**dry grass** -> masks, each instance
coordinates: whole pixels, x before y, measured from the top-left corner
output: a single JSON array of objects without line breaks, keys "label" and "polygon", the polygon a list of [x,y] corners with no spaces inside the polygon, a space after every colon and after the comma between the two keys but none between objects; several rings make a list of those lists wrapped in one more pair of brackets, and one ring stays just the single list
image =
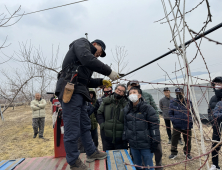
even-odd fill
[{"label": "dry grass", "polygon": [[1,145],[0,146],[0,160],[14,159],[18,158],[39,157],[46,156],[50,156],[54,154],[53,132],[51,114],[51,106],[47,104],[46,111],[47,113],[46,118],[44,136],[46,138],[45,140],[37,138],[33,139],[32,118],[32,112],[29,106],[22,106],[16,107],[14,111],[10,107],[4,114],[5,122],[0,121],[0,135],[1,133],[0,141]]},{"label": "dry grass", "polygon": [[[0,161],[3,160],[21,158],[35,157],[50,156],[54,155],[54,144],[52,124],[51,117],[51,106],[49,103],[46,108],[46,122],[44,134],[45,140],[39,139],[38,137],[35,139],[32,138],[33,135],[31,110],[29,106],[21,106],[17,107],[13,111],[11,107],[4,115],[5,120],[4,124],[0,119],[0,135],[1,133],[0,142]],[[164,127],[160,126],[161,136],[162,140],[163,158],[163,165],[166,165],[176,163],[185,160],[182,150],[184,146],[178,145],[178,150],[179,152],[178,157],[173,160],[169,160],[168,157],[170,154],[170,149],[171,145],[167,144],[168,140],[166,131]],[[195,170],[199,169],[200,165],[199,164],[199,160],[194,160],[196,161],[192,161],[186,165],[186,170]],[[198,156],[198,150],[196,146],[196,142],[194,138],[192,138],[192,147],[191,151],[193,157]],[[166,168],[164,169],[168,170],[178,170],[185,169],[185,163],[174,166]],[[210,130],[210,127],[204,125],[204,131],[207,132]],[[99,149],[102,150],[102,146],[100,136],[99,139]],[[161,124],[164,125],[164,121],[161,117]],[[197,133],[197,138],[200,139],[200,135],[201,134]],[[208,143],[205,143],[208,147],[212,144]],[[211,156],[209,159],[211,165]],[[208,136],[211,137],[211,132]],[[202,158],[203,163],[204,158]],[[222,166],[222,163],[219,164]]]}]

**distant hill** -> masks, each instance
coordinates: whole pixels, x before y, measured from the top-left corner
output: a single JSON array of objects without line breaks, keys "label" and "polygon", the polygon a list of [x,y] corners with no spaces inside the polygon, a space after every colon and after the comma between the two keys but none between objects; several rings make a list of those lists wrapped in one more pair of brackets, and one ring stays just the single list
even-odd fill
[{"label": "distant hill", "polygon": [[[169,80],[169,79],[167,76],[166,79],[164,78],[154,80],[150,81],[155,83],[158,82],[163,82]],[[203,72],[199,71],[197,72],[192,72],[191,74],[192,76],[196,76],[204,74],[207,74],[207,72]],[[183,78],[183,75],[179,75],[181,76],[177,76],[178,80],[180,78]],[[172,77],[171,78],[172,80],[176,79],[176,77]]]}]

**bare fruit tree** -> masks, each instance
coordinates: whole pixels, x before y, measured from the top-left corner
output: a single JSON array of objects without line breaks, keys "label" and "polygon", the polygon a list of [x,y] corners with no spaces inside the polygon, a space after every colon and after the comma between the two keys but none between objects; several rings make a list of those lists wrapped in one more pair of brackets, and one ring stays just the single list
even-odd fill
[{"label": "bare fruit tree", "polygon": [[[22,18],[23,14],[21,14],[19,15],[19,19],[18,19],[14,21],[12,21],[15,16],[17,16],[18,12],[21,10],[21,6],[19,6],[17,10],[12,13],[8,10],[6,6],[5,5],[6,11],[7,9],[8,14],[2,13],[0,13],[0,29],[5,27],[9,27],[14,25],[15,24]],[[10,57],[3,52],[2,50],[5,48],[6,48],[12,44],[8,43],[10,44],[7,44],[7,40],[8,36],[7,35],[4,41],[0,46],[0,51],[3,56],[7,58],[5,61],[1,62],[0,63],[1,64],[3,64],[9,61],[13,56],[13,55]]]},{"label": "bare fruit tree", "polygon": [[[126,50],[124,46],[116,46],[115,51],[113,51],[111,50],[114,61],[113,65],[111,66],[115,69],[114,70],[121,74],[124,74],[122,73],[126,70],[128,63],[129,63],[127,59],[128,51]],[[117,80],[117,83],[120,83],[120,80]]]}]

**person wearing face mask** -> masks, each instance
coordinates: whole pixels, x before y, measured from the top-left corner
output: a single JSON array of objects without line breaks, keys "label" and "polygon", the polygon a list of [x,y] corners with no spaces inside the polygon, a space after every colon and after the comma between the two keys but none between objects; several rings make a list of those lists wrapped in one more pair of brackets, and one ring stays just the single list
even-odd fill
[{"label": "person wearing face mask", "polygon": [[[154,100],[151,94],[147,93],[148,92],[143,91],[140,89],[140,85],[138,80],[132,80],[127,83],[128,93],[132,87],[135,87],[141,90],[142,96],[142,97],[146,103],[150,105],[156,110],[156,114],[158,118],[160,124],[159,114],[158,109]],[[156,166],[162,166],[162,147],[160,142],[154,153],[155,157]],[[155,170],[162,170],[162,168],[158,168]]]},{"label": "person wearing face mask", "polygon": [[[169,112],[170,119],[173,125],[173,131],[171,141],[171,154],[169,157],[169,159],[173,159],[177,157],[178,152],[177,147],[178,143],[178,139],[180,138],[181,133],[182,133],[185,144],[184,148],[183,149],[184,155],[187,156],[188,159],[192,159],[192,156],[190,155],[191,147],[191,130],[193,126],[193,122],[191,112],[186,108],[191,108],[192,110],[193,115],[195,116],[195,113],[192,104],[192,102],[188,100],[184,97],[184,92],[182,88],[175,88],[176,98],[170,101]],[[187,131],[188,133],[188,144],[187,141]],[[189,119],[189,125],[188,122],[188,117]],[[187,149],[188,147],[188,151],[187,153]]]},{"label": "person wearing face mask", "polygon": [[[160,142],[160,137],[159,124],[158,117],[157,117],[155,109],[150,105],[146,103],[142,97],[141,92],[141,90],[135,87],[132,87],[129,91],[129,98],[130,102],[124,109],[124,125],[123,140],[127,140],[129,143],[130,148],[133,158],[134,164],[141,166],[153,166],[153,160],[152,162],[153,154],[157,148]],[[142,168],[137,168],[138,170]],[[150,170],[154,170],[153,168]]]},{"label": "person wearing face mask", "polygon": [[[161,100],[160,98],[159,105],[159,106],[162,111],[162,113],[165,123],[168,136],[169,139],[168,144],[171,144],[171,123],[169,115],[169,110],[170,100],[174,99],[172,98],[174,97],[171,97],[169,88],[167,87],[165,87],[163,91],[165,96],[165,98],[164,96]],[[183,145],[183,143],[181,139],[181,137],[180,137],[178,142],[182,145]]]},{"label": "person wearing face mask", "polygon": [[101,136],[103,143],[103,151],[110,150],[123,149],[127,149],[127,142],[122,140],[122,135],[124,123],[124,117],[123,108],[127,105],[128,101],[125,95],[126,93],[126,86],[122,84],[118,84],[115,89],[114,93],[110,95],[107,97],[103,98],[102,102],[97,112],[97,120],[100,125],[101,135]]},{"label": "person wearing face mask", "polygon": [[[213,91],[214,89],[215,94],[210,100],[208,110],[208,116],[209,120],[213,127],[213,131],[212,140],[219,141],[220,141],[221,135],[221,109],[222,91],[221,87],[222,85],[222,77],[217,77],[212,80]],[[219,164],[219,160],[218,153],[220,149],[220,147],[217,147],[212,153],[212,162],[213,164],[210,170],[219,170],[220,168],[218,162]],[[212,143],[212,149],[216,144],[218,143]]]},{"label": "person wearing face mask", "polygon": [[90,129],[91,129],[90,119],[87,112],[87,102],[91,102],[90,94],[89,93],[88,88],[95,88],[103,86],[108,86],[112,85],[110,81],[99,78],[91,78],[93,71],[109,77],[113,81],[119,79],[119,74],[111,69],[110,67],[102,62],[97,58],[101,57],[105,57],[106,55],[105,51],[106,47],[105,43],[101,40],[94,40],[93,42],[89,42],[86,38],[81,38],[74,41],[69,45],[69,49],[63,61],[62,66],[62,70],[59,72],[57,77],[58,79],[56,86],[55,94],[58,98],[61,104],[63,113],[64,129],[64,143],[66,154],[66,158],[67,162],[70,166],[70,170],[88,170],[88,167],[83,163],[79,157],[78,147],[77,142],[80,135],[86,152],[87,158],[86,162],[90,163],[98,159],[104,159],[108,156],[106,153],[98,151],[98,150],[91,139]]}]

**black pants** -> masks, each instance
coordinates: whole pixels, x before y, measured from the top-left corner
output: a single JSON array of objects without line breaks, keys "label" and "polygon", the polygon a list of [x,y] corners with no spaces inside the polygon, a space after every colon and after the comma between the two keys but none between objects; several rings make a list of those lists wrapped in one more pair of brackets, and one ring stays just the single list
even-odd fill
[{"label": "black pants", "polygon": [[127,144],[120,139],[121,140],[116,140],[115,143],[112,143],[112,138],[107,138],[105,135],[105,134],[104,130],[101,130],[101,136],[103,144],[103,151],[112,150],[113,150],[127,149]]},{"label": "black pants", "polygon": [[177,147],[179,138],[181,133],[183,133],[183,137],[185,144],[184,149],[183,147],[183,152],[186,153],[187,151],[187,145],[188,147],[188,154],[190,154],[191,148],[191,134],[192,134],[191,130],[188,130],[188,144],[187,141],[187,130],[175,129],[173,129],[171,148],[171,154],[176,155],[177,155],[178,152]]},{"label": "black pants", "polygon": [[91,130],[91,133],[92,139],[96,147],[98,147],[98,135],[97,128],[93,130]]},{"label": "black pants", "polygon": [[[212,140],[220,141],[221,135],[219,126],[218,125],[214,126],[216,125],[213,126],[213,131]],[[212,152],[212,161],[215,166],[219,169],[218,161],[219,157],[218,159],[218,153],[221,147],[222,146],[218,147]],[[212,143],[212,148],[218,144],[216,143]]]},{"label": "black pants", "polygon": [[[156,166],[162,166],[162,147],[160,142],[157,147],[155,153],[154,151],[155,158]],[[163,168],[157,168],[154,170],[163,170]]]},{"label": "black pants", "polygon": [[[166,127],[166,129],[168,136],[169,140],[171,140],[171,135],[172,137],[171,132],[171,121],[172,120],[164,119]],[[180,135],[179,140],[181,140],[181,136]]]}]

